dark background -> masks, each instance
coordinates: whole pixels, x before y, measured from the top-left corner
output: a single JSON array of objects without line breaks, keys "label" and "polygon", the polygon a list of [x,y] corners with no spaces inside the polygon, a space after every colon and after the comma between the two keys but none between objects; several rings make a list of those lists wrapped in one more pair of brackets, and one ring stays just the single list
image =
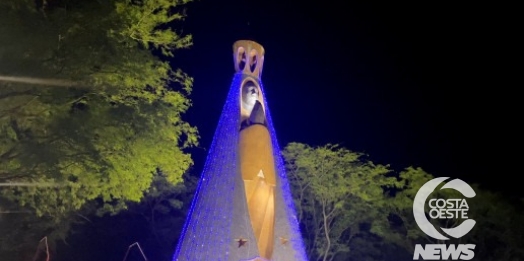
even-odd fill
[{"label": "dark background", "polygon": [[509,101],[508,85],[502,82],[512,75],[503,69],[507,62],[511,42],[507,24],[503,21],[504,11],[498,7],[474,5],[419,2],[409,3],[358,3],[343,1],[336,3],[313,1],[244,1],[234,0],[220,1],[202,0],[188,4],[188,18],[182,24],[183,32],[194,34],[194,46],[189,50],[181,51],[173,60],[174,65],[182,68],[195,78],[192,107],[186,118],[200,128],[202,149],[196,151],[196,170],[200,172],[234,73],[232,47],[234,41],[244,39],[256,40],[266,49],[264,72],[262,78],[281,147],[294,141],[317,145],[338,143],[352,150],[367,153],[374,162],[389,164],[397,171],[409,166],[418,166],[435,175],[461,178],[470,183],[479,183],[490,189],[520,197],[518,184],[509,180],[518,170],[509,159],[517,148],[516,140],[510,137],[514,130],[516,104]]}]

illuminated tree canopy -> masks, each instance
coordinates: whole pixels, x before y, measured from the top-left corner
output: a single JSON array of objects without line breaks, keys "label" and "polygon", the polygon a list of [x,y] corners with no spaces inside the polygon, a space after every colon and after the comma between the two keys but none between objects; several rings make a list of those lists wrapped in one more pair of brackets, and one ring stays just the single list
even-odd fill
[{"label": "illuminated tree canopy", "polygon": [[283,152],[298,211],[298,217],[303,226],[307,246],[311,260],[333,260],[339,252],[349,251],[349,243],[352,238],[359,233],[361,222],[378,218],[379,206],[385,203],[382,187],[388,187],[397,185],[396,179],[386,176],[390,171],[387,166],[375,164],[362,158],[364,155],[333,145],[329,145],[315,148],[305,144],[297,143],[290,143],[285,148]]},{"label": "illuminated tree canopy", "polygon": [[57,0],[35,1],[8,0],[0,2],[0,75],[54,78],[76,82],[76,86],[66,87],[0,82],[0,183],[24,183],[32,186],[3,187],[1,192],[3,196],[36,212],[38,216],[48,215],[58,220],[72,211],[82,208],[86,203],[96,199],[104,203],[104,210],[115,211],[124,207],[126,201],[139,201],[159,170],[173,184],[180,182],[182,175],[192,164],[192,158],[183,149],[197,143],[198,135],[195,128],[181,118],[191,104],[189,97],[193,79],[161,58],[173,56],[174,52],[192,45],[192,36],[181,34],[171,27],[184,19],[183,7],[188,1],[171,1],[167,0],[137,1],[123,0],[95,1]]},{"label": "illuminated tree canopy", "polygon": [[[365,155],[334,145],[314,147],[299,143],[289,143],[283,151],[284,157],[297,208],[298,215],[310,260],[334,261],[339,260],[404,260],[413,256],[415,244],[439,244],[444,243],[459,244],[465,242],[476,244],[475,257],[481,260],[521,260],[524,255],[522,245],[523,226],[520,220],[522,215],[522,202],[512,202],[495,193],[486,190],[473,183],[475,197],[468,200],[469,207],[468,216],[474,219],[477,223],[472,231],[461,238],[443,242],[427,236],[417,225],[413,216],[413,200],[419,189],[428,181],[435,177],[420,168],[409,167],[397,173],[386,166],[372,163],[366,159]],[[452,219],[430,219],[435,227],[455,227],[464,221],[456,217]],[[461,198],[460,192],[451,189],[437,190],[432,195],[445,199],[454,199]]]}]

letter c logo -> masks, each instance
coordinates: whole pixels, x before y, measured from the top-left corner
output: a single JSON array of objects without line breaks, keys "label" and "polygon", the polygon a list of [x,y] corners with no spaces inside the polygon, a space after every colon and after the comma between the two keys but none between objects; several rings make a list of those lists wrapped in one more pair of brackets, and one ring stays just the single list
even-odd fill
[{"label": "letter c logo", "polygon": [[[449,240],[449,238],[443,235],[435,229],[435,228],[426,217],[424,209],[425,207],[425,203],[429,195],[437,188],[439,184],[448,179],[450,177],[440,177],[429,181],[420,188],[415,197],[413,207],[413,212],[415,220],[420,229],[429,236],[439,240]],[[456,227],[447,229],[448,228],[441,228],[445,233],[455,238],[459,238],[465,235],[473,228],[476,223],[473,219],[466,219],[463,223]],[[444,185],[441,189],[448,188],[454,189],[458,191],[468,198],[473,198],[476,194],[468,184],[459,179],[454,179]]]}]

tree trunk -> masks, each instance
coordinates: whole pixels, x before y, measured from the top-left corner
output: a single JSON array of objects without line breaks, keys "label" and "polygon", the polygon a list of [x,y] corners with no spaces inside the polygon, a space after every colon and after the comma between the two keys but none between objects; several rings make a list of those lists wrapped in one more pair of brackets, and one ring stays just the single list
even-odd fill
[{"label": "tree trunk", "polygon": [[330,239],[329,235],[327,218],[325,209],[325,205],[323,202],[322,210],[324,226],[324,232],[327,242],[323,257],[323,261],[327,261],[329,253],[330,247]]}]

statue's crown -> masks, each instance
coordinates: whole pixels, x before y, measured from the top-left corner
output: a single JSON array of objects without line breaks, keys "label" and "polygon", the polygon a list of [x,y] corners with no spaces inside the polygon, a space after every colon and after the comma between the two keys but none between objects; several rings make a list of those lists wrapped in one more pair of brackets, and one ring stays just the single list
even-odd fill
[{"label": "statue's crown", "polygon": [[256,42],[248,40],[239,40],[234,43],[233,47],[234,63],[236,73],[240,72],[247,75],[250,75],[258,79],[262,78],[261,77],[264,59],[264,49],[261,45]]}]

